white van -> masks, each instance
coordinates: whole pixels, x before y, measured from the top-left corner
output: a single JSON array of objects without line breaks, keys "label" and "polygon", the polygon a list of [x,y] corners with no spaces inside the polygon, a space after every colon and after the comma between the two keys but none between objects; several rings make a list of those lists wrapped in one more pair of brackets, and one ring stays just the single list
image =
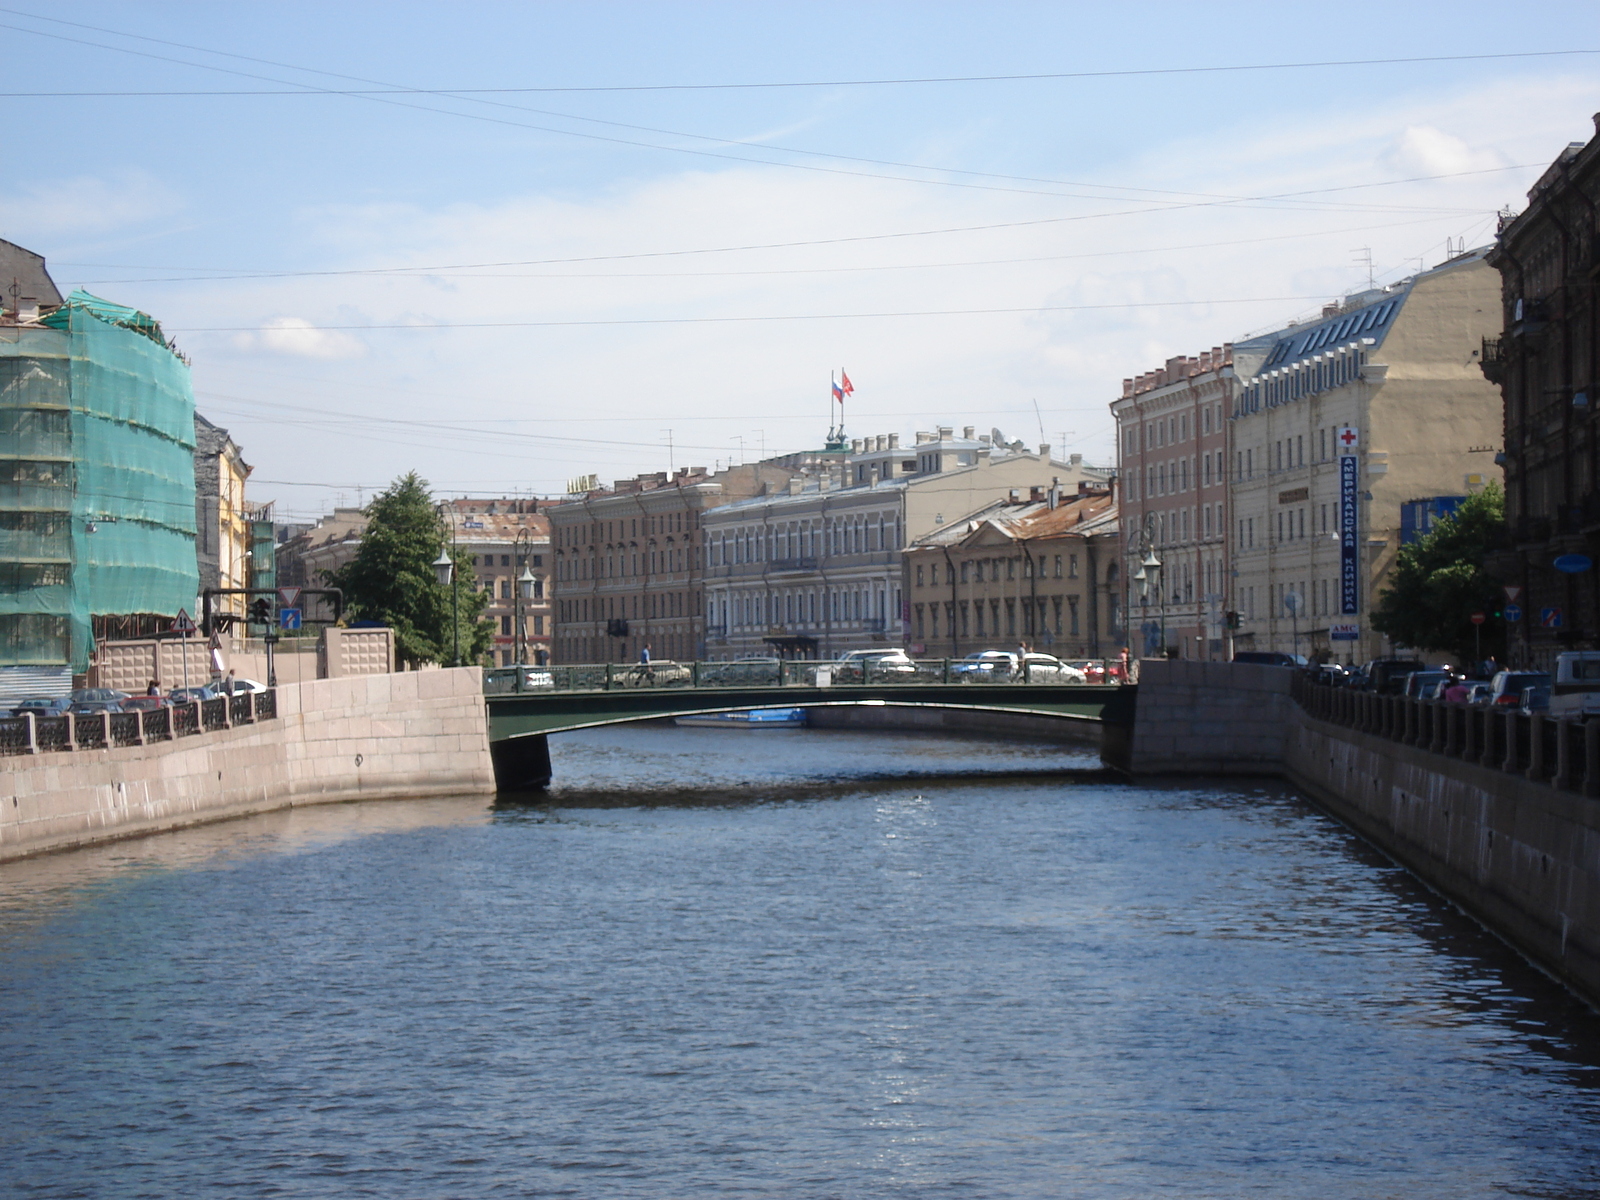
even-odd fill
[{"label": "white van", "polygon": [[1600,651],[1569,651],[1558,654],[1550,701],[1549,716],[1559,719],[1577,719],[1600,715]]}]

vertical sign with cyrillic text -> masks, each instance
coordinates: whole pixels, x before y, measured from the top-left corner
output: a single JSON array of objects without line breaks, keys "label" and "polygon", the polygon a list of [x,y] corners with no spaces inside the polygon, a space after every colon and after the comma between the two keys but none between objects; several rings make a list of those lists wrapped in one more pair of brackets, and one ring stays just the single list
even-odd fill
[{"label": "vertical sign with cyrillic text", "polygon": [[1346,615],[1359,613],[1360,592],[1357,544],[1358,523],[1357,516],[1357,487],[1359,476],[1359,460],[1354,453],[1341,454],[1339,462],[1340,475],[1339,527],[1341,568],[1340,613]]}]

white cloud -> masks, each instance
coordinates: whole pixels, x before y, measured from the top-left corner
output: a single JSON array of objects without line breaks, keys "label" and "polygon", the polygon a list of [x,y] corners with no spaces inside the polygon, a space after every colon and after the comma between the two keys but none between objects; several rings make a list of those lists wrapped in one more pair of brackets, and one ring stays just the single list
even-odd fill
[{"label": "white cloud", "polygon": [[259,348],[278,355],[327,360],[357,358],[367,355],[368,349],[363,342],[343,331],[320,328],[304,317],[280,316],[265,321],[259,332],[242,334],[235,340],[241,349]]},{"label": "white cloud", "polygon": [[1464,140],[1429,125],[1414,125],[1406,128],[1384,155],[1383,161],[1397,169],[1416,175],[1439,175],[1466,172],[1474,169],[1480,162]]},{"label": "white cloud", "polygon": [[184,206],[182,198],[150,173],[134,170],[106,176],[89,175],[27,183],[11,193],[0,196],[0,228],[6,229],[6,238],[24,244],[42,244],[48,240],[95,235],[131,228],[147,222],[176,215]]}]

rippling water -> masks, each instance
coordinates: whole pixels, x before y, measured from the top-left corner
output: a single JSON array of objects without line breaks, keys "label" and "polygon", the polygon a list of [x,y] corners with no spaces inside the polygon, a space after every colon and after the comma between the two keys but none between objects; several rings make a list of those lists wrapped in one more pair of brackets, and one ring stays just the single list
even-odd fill
[{"label": "rippling water", "polygon": [[927,737],[649,727],[566,736],[554,743],[558,786],[544,807],[492,811],[479,800],[353,805],[286,813],[0,867],[0,1196],[603,1197],[1361,1197],[1600,1196],[1597,1018],[1289,790],[1233,783],[1131,788],[1096,775],[1088,758],[1037,746]]}]

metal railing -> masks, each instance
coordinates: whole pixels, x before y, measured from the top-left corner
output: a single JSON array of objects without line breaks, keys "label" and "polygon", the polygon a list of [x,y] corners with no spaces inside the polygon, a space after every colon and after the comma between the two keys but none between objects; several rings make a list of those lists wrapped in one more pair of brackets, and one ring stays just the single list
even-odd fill
[{"label": "metal railing", "polygon": [[486,669],[483,676],[486,695],[528,695],[632,689],[817,688],[860,686],[917,686],[959,684],[976,686],[1045,685],[1082,686],[1086,683],[1120,686],[1121,664],[1115,660],[1092,660],[1084,678],[1075,672],[1027,663],[1020,671],[1005,664],[964,659],[809,661],[770,659],[751,659],[726,662],[669,662],[601,664]]},{"label": "metal railing", "polygon": [[258,693],[246,693],[199,702],[138,711],[42,716],[35,713],[0,718],[0,756],[106,749],[151,744],[277,718],[275,690]]},{"label": "metal railing", "polygon": [[1539,712],[1526,714],[1514,709],[1469,705],[1331,687],[1297,672],[1290,695],[1308,715],[1339,726],[1438,755],[1550,784],[1555,788],[1600,798],[1600,721],[1561,720]]}]

